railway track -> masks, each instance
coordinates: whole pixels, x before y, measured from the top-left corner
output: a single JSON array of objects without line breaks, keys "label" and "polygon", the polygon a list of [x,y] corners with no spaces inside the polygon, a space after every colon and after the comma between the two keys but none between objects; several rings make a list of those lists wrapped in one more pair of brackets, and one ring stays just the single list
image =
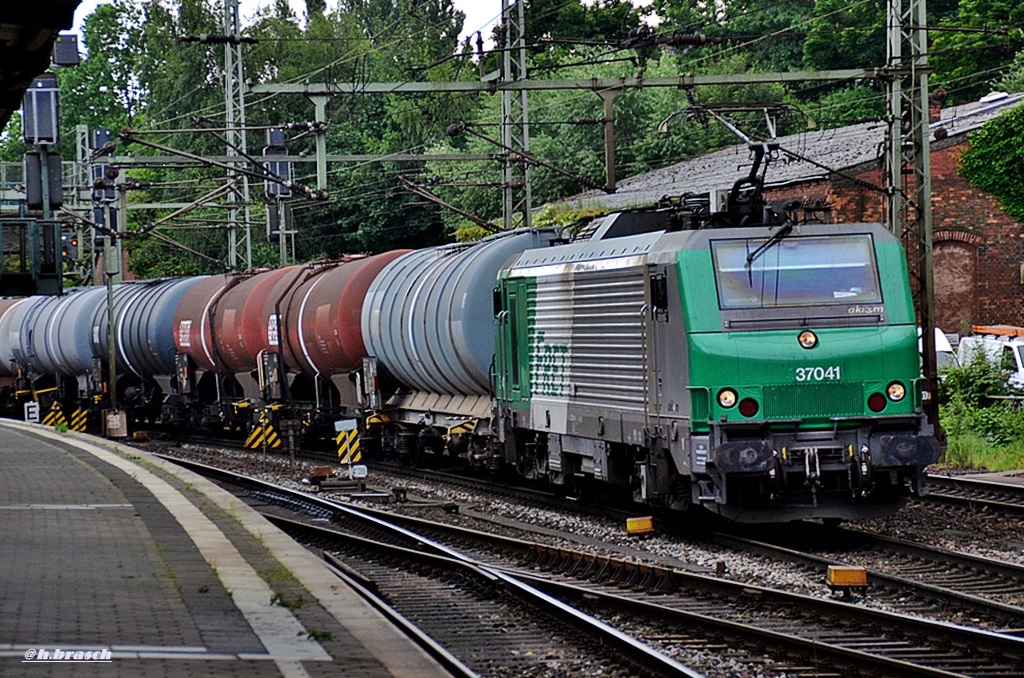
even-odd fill
[{"label": "railway track", "polygon": [[[773,530],[771,538],[748,538],[728,528],[706,536],[716,545],[786,564],[790,571],[799,570],[807,582],[822,581],[827,566],[837,564],[856,564],[868,568],[871,582],[870,603],[874,607],[975,626],[1016,635],[1024,635],[1024,567],[989,558],[975,556],[853,530],[829,530],[808,522],[798,528],[787,527],[785,531]],[[375,463],[374,468],[383,469],[394,476],[440,482],[450,486],[507,498],[546,510],[584,510],[621,523],[636,512],[635,508],[588,504],[536,489],[498,485],[482,479],[438,471]],[[680,529],[674,520],[659,521],[659,532],[680,535]],[[708,572],[688,564],[668,562],[668,566]],[[650,557],[632,550],[633,557]],[[478,519],[491,520],[492,516],[478,515]]]},{"label": "railway track", "polygon": [[[539,671],[598,674],[612,676],[655,675],[698,676],[702,675],[625,634],[503,572],[483,566],[456,551],[389,524],[383,517],[227,471],[166,457],[225,484],[245,489],[251,504],[273,522],[311,548],[324,552],[328,560],[356,589],[368,595],[385,595],[400,608],[401,616],[428,630],[430,636],[481,674],[530,674]],[[330,520],[360,525],[360,530],[340,530],[315,523]],[[293,513],[307,518],[305,522],[294,519]]]},{"label": "railway track", "polygon": [[978,625],[1012,635],[1024,635],[1024,566],[957,552],[852,529],[831,529],[808,523],[790,528],[787,538],[776,534],[768,541],[723,533],[716,534],[711,539],[717,544],[751,553],[756,553],[804,569],[810,577],[822,577],[828,565],[859,565],[867,569],[871,586],[870,596],[877,603],[927,617],[945,618]]},{"label": "railway track", "polygon": [[[291,491],[265,486],[255,489],[250,485],[251,499],[264,504],[316,504],[304,512],[323,522],[327,512],[345,511],[345,519],[335,517],[331,529],[309,523],[298,529],[322,538],[358,543],[360,549],[396,548],[460,562],[545,591],[565,600],[582,601],[621,623],[625,618],[632,627],[649,627],[652,639],[679,638],[679,629],[699,628],[718,642],[727,637],[730,644],[778,648],[810,665],[815,674],[866,671],[907,675],[1018,675],[1024,672],[1024,642],[1020,638],[864,608],[850,604],[775,591],[696,574],[492,535],[416,518],[388,514],[351,520],[350,510],[308,495],[297,499]],[[399,523],[407,530],[415,528],[415,534],[389,531],[387,538],[379,535],[383,520]],[[356,525],[371,524],[370,534]],[[455,547],[463,555],[453,556],[450,549]]]},{"label": "railway track", "polygon": [[947,476],[931,474],[927,478],[929,492],[924,499],[928,501],[937,501],[976,509],[987,508],[1013,515],[1024,515],[1024,485],[977,479],[966,476]]},{"label": "railway track", "polygon": [[[1016,635],[1024,635],[1024,566],[850,529],[829,529],[813,523],[806,523],[795,529],[788,525],[783,530],[773,530],[771,540],[746,538],[725,528],[710,535],[711,542],[749,554],[755,554],[802,568],[808,581],[821,581],[828,565],[855,564],[867,567],[871,580],[871,598],[874,605],[926,617],[965,623]],[[430,478],[474,489],[487,489],[488,485],[482,481],[449,474],[395,467],[389,471],[414,477]],[[519,488],[505,491],[510,495],[550,506],[580,508],[579,503]],[[602,515],[618,520],[635,514],[635,510],[601,507]],[[658,522],[662,532],[679,532],[675,524]]]}]

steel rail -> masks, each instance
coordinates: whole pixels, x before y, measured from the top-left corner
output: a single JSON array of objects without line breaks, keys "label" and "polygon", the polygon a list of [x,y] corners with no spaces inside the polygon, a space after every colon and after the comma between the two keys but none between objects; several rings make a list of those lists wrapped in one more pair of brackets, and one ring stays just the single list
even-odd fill
[{"label": "steel rail", "polygon": [[[865,629],[886,626],[899,637],[910,631],[923,638],[940,639],[939,648],[921,647],[903,647],[891,649],[927,661],[930,654],[933,663],[945,661],[955,666],[967,660],[941,654],[947,648],[962,647],[967,643],[1010,659],[1010,666],[1017,666],[1024,656],[1024,640],[1009,635],[883,611],[867,609],[844,603],[777,591],[685,572],[671,571],[670,576],[688,585],[729,591],[733,599],[755,591],[761,600],[779,605],[785,603],[815,610],[815,614],[828,618],[841,616],[855,620],[852,628]],[[300,497],[299,501],[318,506],[323,510],[337,511],[383,527],[385,522],[396,522],[446,532],[513,546],[518,551],[530,548],[553,555],[554,569],[571,570],[577,568],[564,566],[563,562],[571,552],[492,535],[482,535],[473,531],[415,518],[361,508],[357,510],[325,499],[251,479],[239,480],[239,474],[210,468],[213,474],[261,488],[265,491]],[[388,528],[398,530],[413,544],[424,544],[439,555],[460,560],[474,567],[489,567],[406,528]],[[921,663],[913,665],[925,675],[950,675],[942,669]],[[631,580],[619,584],[628,584],[637,579],[636,573],[643,567],[645,580],[652,580],[651,567],[635,564]],[[882,642],[860,637],[847,642],[863,646]],[[823,649],[822,640],[810,638],[819,652]],[[884,657],[881,661],[904,661],[896,657]],[[497,576],[502,569],[491,567],[490,572]],[[854,647],[844,647],[837,652],[848,650],[861,651]],[[205,467],[200,464],[188,463],[191,467]],[[588,554],[577,554],[580,559],[588,558]]]},{"label": "steel rail", "polygon": [[[259,487],[297,497],[303,503],[321,507],[365,522],[408,539],[422,548],[434,552],[429,553],[388,545],[392,550],[401,548],[406,555],[414,554],[420,558],[442,558],[450,565],[457,565],[470,572],[501,581],[522,599],[549,611],[556,617],[570,623],[602,641],[616,647],[633,662],[655,673],[684,676],[688,678],[702,678],[702,674],[687,667],[655,649],[583,612],[499,570],[480,563],[456,550],[388,522],[385,518],[362,509],[356,509],[328,499],[293,490],[240,474],[202,464],[165,457],[164,458],[206,475],[215,476],[232,483]],[[276,523],[296,530],[299,524],[304,530],[332,534],[335,538],[348,537],[343,533],[323,527],[266,515]],[[361,540],[368,545],[370,540]]]},{"label": "steel rail", "polygon": [[[870,581],[874,584],[882,583],[895,597],[905,598],[908,594],[918,592],[926,597],[963,606],[974,612],[982,612],[1009,624],[1009,630],[1015,634],[1024,627],[1024,608],[993,600],[965,592],[932,584],[897,574],[870,567],[866,569]],[[754,553],[778,560],[818,568],[822,571],[828,566],[849,564],[835,558],[824,557],[766,542],[731,535],[719,534],[712,538],[716,544],[740,550],[746,553]]]},{"label": "steel rail", "polygon": [[945,502],[974,508],[986,506],[1015,515],[1024,514],[1024,486],[1016,484],[987,480],[974,479],[967,477],[955,477],[930,474],[927,477],[928,493],[922,498],[926,501]]},{"label": "steel rail", "polygon": [[[959,674],[840,646],[756,626],[615,594],[592,586],[584,586],[563,582],[509,569],[473,564],[465,560],[382,542],[320,526],[264,513],[265,517],[289,534],[304,533],[330,538],[449,569],[460,567],[475,575],[499,580],[525,594],[524,600],[536,603],[535,595],[541,594],[540,602],[566,612],[567,620],[578,623],[581,618],[592,618],[567,605],[563,600],[574,599],[590,604],[600,603],[605,606],[670,622],[696,625],[710,631],[754,638],[773,646],[789,648],[803,656],[826,656],[829,661],[888,671],[906,675],[948,678]],[[699,675],[693,671],[682,675]],[[648,665],[649,670],[660,668]],[[424,538],[423,545],[431,543]]]}]

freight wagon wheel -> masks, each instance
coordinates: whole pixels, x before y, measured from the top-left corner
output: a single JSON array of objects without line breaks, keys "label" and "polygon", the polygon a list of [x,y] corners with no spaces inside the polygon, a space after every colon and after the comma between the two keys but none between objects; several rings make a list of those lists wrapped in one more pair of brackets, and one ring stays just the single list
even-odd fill
[{"label": "freight wagon wheel", "polygon": [[378,427],[382,458],[391,461],[396,461],[399,457],[400,452],[399,448],[400,444],[399,430],[398,427],[392,424],[388,424]]},{"label": "freight wagon wheel", "polygon": [[459,455],[465,459],[472,465],[476,465],[490,458],[489,440],[483,436],[467,435],[459,437],[466,437],[464,448],[460,450]]}]

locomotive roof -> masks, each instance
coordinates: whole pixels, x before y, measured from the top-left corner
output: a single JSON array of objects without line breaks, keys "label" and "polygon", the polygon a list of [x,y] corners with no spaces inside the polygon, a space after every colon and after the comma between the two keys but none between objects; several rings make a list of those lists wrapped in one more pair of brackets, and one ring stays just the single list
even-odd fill
[{"label": "locomotive roof", "polygon": [[[619,209],[653,204],[665,196],[678,196],[688,192],[699,193],[729,187],[737,180],[748,175],[750,162],[747,144],[740,144],[655,170],[621,180],[614,195],[592,190],[564,201],[576,207],[593,206]],[[885,122],[869,122],[838,128],[805,132],[778,138],[780,146],[834,170],[846,170],[878,161],[884,150]],[[1024,93],[1004,95],[991,95],[978,101],[942,110],[940,120],[930,125],[932,131],[943,127],[948,135],[942,142],[932,141],[934,147],[941,148],[963,142],[966,134],[1024,101]],[[808,162],[781,154],[771,165],[766,178],[766,187],[826,178],[830,172]]]}]

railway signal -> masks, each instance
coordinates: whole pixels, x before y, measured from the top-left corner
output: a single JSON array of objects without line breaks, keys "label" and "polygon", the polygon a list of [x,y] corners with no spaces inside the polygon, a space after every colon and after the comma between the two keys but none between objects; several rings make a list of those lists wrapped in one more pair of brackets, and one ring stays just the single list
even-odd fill
[{"label": "railway signal", "polygon": [[79,241],[77,237],[74,233],[63,233],[61,236],[61,258],[64,265],[65,269],[73,265],[78,258],[79,248]]}]

